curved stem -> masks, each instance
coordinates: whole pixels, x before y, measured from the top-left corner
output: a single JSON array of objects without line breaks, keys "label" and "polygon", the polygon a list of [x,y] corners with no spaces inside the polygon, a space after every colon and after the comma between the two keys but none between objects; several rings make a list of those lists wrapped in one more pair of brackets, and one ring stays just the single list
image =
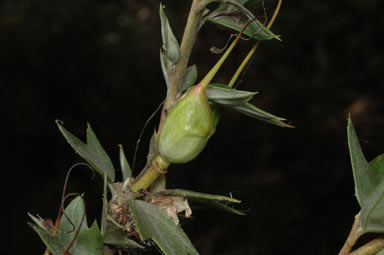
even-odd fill
[{"label": "curved stem", "polygon": [[360,222],[360,213],[358,213],[355,217],[355,219],[351,230],[344,245],[339,253],[339,255],[349,255],[353,247],[357,241],[361,234],[358,233]]},{"label": "curved stem", "polygon": [[[237,80],[241,73],[244,69],[248,63],[251,58],[258,47],[260,45],[261,41],[257,41],[256,43],[244,59],[238,68],[228,84],[229,87],[232,88]],[[269,29],[270,29],[274,22],[279,12],[281,6],[282,0],[279,0],[279,1],[273,15],[271,19],[266,27]]]},{"label": "curved stem", "polygon": [[350,255],[373,255],[375,254],[384,248],[384,237],[379,237],[381,238],[377,238],[367,243],[361,247],[353,251]]}]

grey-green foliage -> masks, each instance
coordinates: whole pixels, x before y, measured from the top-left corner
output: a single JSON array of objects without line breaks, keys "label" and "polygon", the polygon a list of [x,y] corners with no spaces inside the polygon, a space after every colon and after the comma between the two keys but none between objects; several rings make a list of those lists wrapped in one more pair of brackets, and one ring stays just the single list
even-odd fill
[{"label": "grey-green foliage", "polygon": [[173,69],[180,55],[180,51],[179,44],[173,32],[168,19],[164,11],[164,8],[162,4],[160,4],[160,9],[159,11],[161,23],[161,32],[163,43],[162,49],[160,51],[160,60],[161,66],[166,83],[169,89],[169,74]]},{"label": "grey-green foliage", "polygon": [[[204,21],[208,21],[214,23],[224,26],[239,32],[243,29],[245,25],[252,21],[242,33],[252,38],[259,40],[268,40],[273,38],[278,39],[278,36],[277,36],[263,24],[258,20],[255,17],[250,10],[247,9],[244,5],[250,1],[244,0],[240,1],[234,0],[223,0],[223,4],[220,5],[215,9],[210,12],[204,17]],[[246,18],[245,20],[241,15],[242,13]]]},{"label": "grey-green foliage", "polygon": [[186,90],[193,85],[194,85],[197,79],[198,74],[197,70],[196,65],[192,65],[187,68],[184,75],[182,83],[180,87],[180,91],[182,91],[182,92]]},{"label": "grey-green foliage", "polygon": [[122,175],[122,180],[124,181],[130,178],[132,173],[132,171],[128,161],[127,160],[122,146],[120,144],[120,163]]},{"label": "grey-green foliage", "polygon": [[142,240],[152,239],[165,255],[194,255],[199,254],[194,247],[180,226],[176,225],[161,209],[154,205],[145,201],[130,199],[129,204],[139,233]]},{"label": "grey-green foliage", "polygon": [[80,227],[79,233],[69,251],[73,254],[80,255],[87,255],[91,254],[98,255],[102,255],[103,245],[103,240],[98,226],[95,221],[90,228],[87,225],[87,220],[85,216],[83,221],[82,221],[85,211],[84,201],[79,195],[65,208],[65,214],[67,217],[63,216],[60,223],[56,236],[53,236],[50,230],[43,227],[43,220],[30,214],[29,215],[35,223],[28,223],[39,235],[47,247],[52,253],[54,255],[63,255],[74,238],[79,227]]},{"label": "grey-green foliage", "polygon": [[348,141],[350,152],[351,161],[355,184],[355,190],[357,198],[361,208],[360,221],[360,226],[359,233],[372,232],[379,232],[384,233],[384,154],[381,154],[369,163],[365,158],[358,140],[355,129],[352,123],[351,118],[348,121]]},{"label": "grey-green foliage", "polygon": [[220,195],[207,194],[205,193],[197,192],[188,190],[178,189],[166,189],[158,193],[163,195],[178,196],[183,198],[187,198],[188,200],[200,203],[203,203],[212,207],[215,207],[225,211],[233,213],[239,215],[245,215],[245,213],[236,209],[231,206],[227,204],[234,203],[240,203],[241,201],[233,198]]},{"label": "grey-green foliage", "polygon": [[212,84],[207,87],[207,98],[213,103],[227,107],[244,114],[252,118],[275,125],[282,127],[294,127],[284,122],[287,119],[276,116],[261,109],[249,103],[249,101],[258,93],[254,92],[244,91],[231,88],[223,84]]},{"label": "grey-green foliage", "polygon": [[62,126],[58,120],[57,122],[58,128],[66,139],[67,141],[78,154],[83,158],[103,177],[105,172],[108,177],[108,182],[113,183],[115,179],[115,170],[111,160],[101,145],[98,139],[88,123],[86,134],[86,143],[83,142]]}]

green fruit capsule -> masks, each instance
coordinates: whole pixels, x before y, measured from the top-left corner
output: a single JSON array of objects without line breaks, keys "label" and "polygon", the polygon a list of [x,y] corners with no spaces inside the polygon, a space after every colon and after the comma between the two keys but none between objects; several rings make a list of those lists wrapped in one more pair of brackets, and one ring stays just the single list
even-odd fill
[{"label": "green fruit capsule", "polygon": [[212,116],[210,107],[205,92],[205,87],[201,86],[195,86],[191,91],[174,106],[164,122],[159,139],[159,149],[160,155],[170,163],[185,163],[190,161],[196,157],[204,148],[206,145],[208,140],[212,133]]}]

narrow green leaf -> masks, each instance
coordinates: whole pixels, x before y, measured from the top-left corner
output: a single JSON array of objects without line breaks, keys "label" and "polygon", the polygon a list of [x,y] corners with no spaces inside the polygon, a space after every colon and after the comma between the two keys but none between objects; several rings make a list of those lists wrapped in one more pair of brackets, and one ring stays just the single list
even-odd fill
[{"label": "narrow green leaf", "polygon": [[287,127],[292,128],[294,127],[290,125],[284,122],[282,122],[286,119],[279,117],[278,117],[258,108],[258,107],[248,103],[244,103],[246,104],[230,106],[232,107],[231,108],[246,115],[259,120],[265,122],[282,127]]},{"label": "narrow green leaf", "polygon": [[348,136],[348,142],[353,173],[355,186],[355,192],[359,203],[361,207],[367,198],[374,188],[371,182],[369,175],[369,165],[365,158],[360,146],[360,144],[354,127],[352,122],[350,118],[348,120],[347,134]]},{"label": "narrow green leaf", "polygon": [[246,214],[243,212],[227,205],[221,202],[213,200],[196,199],[195,201],[206,204],[206,205],[217,208],[217,209],[229,212],[230,213],[236,214],[241,216],[245,216]]},{"label": "narrow green leaf", "polygon": [[131,177],[132,171],[130,166],[126,158],[122,145],[119,145],[120,149],[120,164],[122,173],[123,181],[124,181]]},{"label": "narrow green leaf", "polygon": [[161,192],[159,193],[163,195],[177,196],[184,197],[188,199],[201,199],[208,200],[223,201],[233,203],[239,203],[242,201],[233,198],[219,195],[208,194],[204,193],[187,190],[179,189],[168,189]]},{"label": "narrow green leaf", "polygon": [[227,105],[227,106],[243,104],[251,100],[254,95],[258,93],[256,92],[252,92],[240,90],[233,89],[228,87],[227,85],[221,84],[210,84],[207,88],[206,93],[207,97],[209,100],[221,105]]},{"label": "narrow green leaf", "polygon": [[[221,4],[218,8],[207,15],[204,19],[204,21],[208,21],[214,23],[227,27],[236,31],[240,32],[243,28],[250,20],[254,20],[255,17],[243,4],[248,1],[224,0],[224,4]],[[257,40],[268,40],[274,38],[280,40],[276,35],[257,20],[256,20],[249,25],[242,33]],[[246,20],[242,19],[242,18],[237,12],[239,11],[244,14],[247,18]]]},{"label": "narrow green leaf", "polygon": [[[69,204],[65,210],[66,214],[74,225],[76,229],[73,229],[73,226],[66,217],[62,217],[57,235],[53,236],[37,225],[30,223],[29,224],[38,234],[50,251],[55,255],[62,255],[65,251],[75,236],[78,228],[80,226],[84,211],[85,211],[83,199],[78,196]],[[102,237],[96,222],[95,221],[89,229],[87,226],[86,216],[83,223],[81,226],[80,231],[73,245],[70,250],[71,254],[82,255],[87,255],[91,254],[98,255],[102,255],[103,245]]]},{"label": "narrow green leaf", "polygon": [[102,176],[104,175],[104,171],[108,176],[109,182],[113,183],[115,177],[114,168],[111,160],[101,145],[99,141],[90,126],[88,124],[87,133],[87,142],[86,144],[76,137],[62,126],[59,121],[55,121],[59,129],[67,141],[78,154],[83,158]]},{"label": "narrow green leaf", "polygon": [[159,193],[162,195],[177,196],[181,197],[186,198],[189,200],[205,204],[226,211],[236,214],[240,215],[244,215],[246,214],[225,204],[226,203],[240,203],[241,201],[233,198],[219,195],[217,195],[202,193],[188,190],[178,189],[173,189],[169,190],[165,190]]},{"label": "narrow green leaf", "polygon": [[50,230],[46,229],[45,225],[44,224],[44,219],[39,216],[40,215],[35,216],[31,214],[29,212],[27,213],[29,217],[33,220],[35,224],[43,230],[49,233],[51,232]]},{"label": "narrow green leaf", "polygon": [[[268,29],[264,26],[257,20],[256,21],[251,23],[242,33],[252,38],[259,40],[269,40],[273,38],[278,38],[277,36],[270,31],[268,33]],[[224,26],[233,30],[240,32],[247,23],[249,21],[241,21],[237,20],[233,17],[225,16],[219,16],[215,18],[208,18],[207,21]]]},{"label": "narrow green leaf", "polygon": [[163,51],[160,48],[160,59],[161,67],[163,74],[166,84],[167,88],[169,88],[169,83],[170,83],[169,81],[167,65],[166,59]]},{"label": "narrow green leaf", "polygon": [[142,240],[152,239],[165,255],[193,255],[198,253],[182,229],[177,225],[159,208],[145,201],[129,199],[128,201],[137,229]]},{"label": "narrow green leaf", "polygon": [[180,90],[182,92],[186,90],[193,85],[194,85],[197,79],[198,75],[196,65],[191,65],[193,66],[190,66],[186,69],[184,77],[181,85]]},{"label": "narrow green leaf", "polygon": [[180,52],[179,45],[177,40],[173,33],[171,28],[167,17],[164,11],[164,8],[162,4],[160,4],[159,15],[160,13],[161,25],[161,31],[163,43],[163,49],[165,53],[165,56],[167,60],[167,70],[169,71],[179,58]]}]

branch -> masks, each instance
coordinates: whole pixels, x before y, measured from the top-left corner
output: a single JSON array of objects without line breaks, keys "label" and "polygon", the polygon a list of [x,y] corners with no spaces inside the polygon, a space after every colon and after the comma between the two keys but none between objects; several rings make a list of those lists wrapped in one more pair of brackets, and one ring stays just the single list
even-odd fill
[{"label": "branch", "polygon": [[373,255],[375,254],[384,248],[384,237],[379,237],[381,238],[377,238],[367,243],[361,247],[353,251],[350,255]]},{"label": "branch", "polygon": [[355,217],[355,219],[352,228],[344,245],[339,253],[339,255],[350,255],[350,253],[353,247],[357,241],[360,236],[360,235],[358,232],[359,227],[360,223],[360,213],[358,213]]},{"label": "branch", "polygon": [[170,83],[169,88],[165,102],[163,108],[159,125],[159,133],[161,130],[161,128],[166,116],[169,111],[177,101],[179,95],[179,91],[181,83],[182,83],[194,43],[195,43],[199,28],[202,18],[203,11],[207,5],[206,1],[200,0],[193,0],[190,10],[187,22],[181,43],[180,50],[180,56],[177,62],[176,62],[174,70],[169,74],[169,79]]}]

